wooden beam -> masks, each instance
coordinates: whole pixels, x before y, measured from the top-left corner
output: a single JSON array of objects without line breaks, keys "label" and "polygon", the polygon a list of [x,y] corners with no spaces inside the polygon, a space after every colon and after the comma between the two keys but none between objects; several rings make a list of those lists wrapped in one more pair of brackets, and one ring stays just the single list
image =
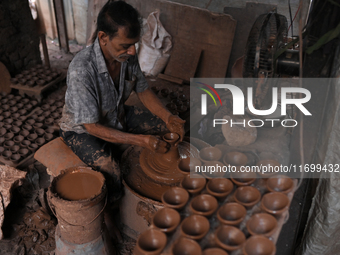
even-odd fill
[{"label": "wooden beam", "polygon": [[54,7],[56,20],[58,34],[59,44],[60,49],[62,49],[66,52],[69,52],[69,48],[67,32],[66,25],[65,15],[64,11],[63,0],[53,0]]}]

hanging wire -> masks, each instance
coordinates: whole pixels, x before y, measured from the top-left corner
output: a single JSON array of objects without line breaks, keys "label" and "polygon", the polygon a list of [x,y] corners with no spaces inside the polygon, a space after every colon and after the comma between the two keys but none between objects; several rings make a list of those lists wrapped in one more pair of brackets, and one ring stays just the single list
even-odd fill
[{"label": "hanging wire", "polygon": [[288,0],[289,13],[290,17],[291,25],[292,29],[291,30],[291,35],[293,38],[293,22],[291,8],[290,0]]},{"label": "hanging wire", "polygon": [[299,6],[292,21],[288,29],[288,33],[291,26],[293,29],[292,25],[293,27],[293,23],[297,15],[298,14],[301,7],[302,3],[300,2]]}]

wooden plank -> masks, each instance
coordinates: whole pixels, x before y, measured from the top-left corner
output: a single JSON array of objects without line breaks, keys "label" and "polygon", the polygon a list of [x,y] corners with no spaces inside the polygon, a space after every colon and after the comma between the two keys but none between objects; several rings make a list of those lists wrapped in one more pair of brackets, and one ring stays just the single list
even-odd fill
[{"label": "wooden plank", "polygon": [[53,0],[54,8],[58,33],[59,45],[61,50],[62,48],[65,52],[69,52],[68,36],[67,35],[66,24],[65,15],[64,11],[63,0]]},{"label": "wooden plank", "polygon": [[214,13],[207,10],[167,1],[153,0],[142,1],[138,0],[125,0],[130,4],[136,8],[141,14],[143,18],[147,18],[149,14],[156,9],[160,9],[160,20],[165,28],[173,38],[176,43],[178,40],[186,42],[203,51],[202,56],[198,68],[196,77],[203,77],[207,78],[211,77],[218,78],[225,77],[226,74],[236,26],[236,21],[230,15]]},{"label": "wooden plank", "polygon": [[164,74],[168,76],[175,77],[185,81],[190,82],[190,78],[194,78],[200,58],[202,50],[193,44],[186,42],[182,42],[179,39],[178,42],[174,42],[173,50],[172,50],[170,59],[166,67]]}]

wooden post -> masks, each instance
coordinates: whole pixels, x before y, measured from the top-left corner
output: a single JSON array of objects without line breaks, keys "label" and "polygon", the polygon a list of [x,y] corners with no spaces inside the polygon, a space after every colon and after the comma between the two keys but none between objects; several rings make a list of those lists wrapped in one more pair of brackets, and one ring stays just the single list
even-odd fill
[{"label": "wooden post", "polygon": [[59,44],[60,49],[63,49],[66,53],[69,52],[69,48],[67,32],[66,25],[65,15],[64,11],[63,0],[53,0],[54,7],[56,20],[58,34]]}]

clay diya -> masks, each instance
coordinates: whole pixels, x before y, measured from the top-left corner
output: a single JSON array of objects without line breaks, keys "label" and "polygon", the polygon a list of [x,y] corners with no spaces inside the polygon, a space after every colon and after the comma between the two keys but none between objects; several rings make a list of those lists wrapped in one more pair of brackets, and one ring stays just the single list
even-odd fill
[{"label": "clay diya", "polygon": [[30,151],[28,149],[24,148],[20,149],[19,148],[18,154],[22,157],[24,158],[25,157],[29,154]]},{"label": "clay diya", "polygon": [[223,170],[224,167],[226,167],[224,164],[219,161],[209,161],[204,163],[201,169],[201,171],[203,176],[208,179],[217,178],[225,178],[226,173]]},{"label": "clay diya", "polygon": [[202,254],[203,255],[227,255],[229,254],[225,251],[219,248],[208,248],[204,250]]},{"label": "clay diya", "polygon": [[53,112],[57,110],[57,108],[54,104],[53,106],[51,106],[49,110],[51,111],[49,112]]},{"label": "clay diya", "polygon": [[64,102],[56,102],[55,105],[56,106],[59,108],[64,106]]},{"label": "clay diya", "polygon": [[240,224],[242,222],[245,217],[247,212],[246,211],[245,207],[240,204],[233,202],[231,203],[227,203],[221,206],[217,212],[217,217],[219,221],[223,224],[236,226]]},{"label": "clay diya", "polygon": [[231,180],[238,186],[247,186],[255,182],[256,178],[256,173],[252,172],[238,172],[236,173],[231,173]]},{"label": "clay diya", "polygon": [[269,178],[267,181],[266,185],[268,190],[272,192],[281,192],[286,194],[293,190],[293,186],[294,188],[294,183],[292,179],[286,176],[282,175],[277,175],[279,176],[274,176]]},{"label": "clay diya", "polygon": [[190,194],[195,195],[201,192],[204,188],[206,184],[206,179],[199,175],[195,175],[194,174],[190,175],[186,175],[183,179],[181,183],[181,186],[189,192]]},{"label": "clay diya", "polygon": [[33,128],[36,130],[37,129],[43,129],[41,128],[45,125],[42,123],[37,122],[33,124]]},{"label": "clay diya", "polygon": [[36,83],[38,86],[42,86],[47,82],[45,80],[41,79],[39,80],[37,80]]},{"label": "clay diya", "polygon": [[202,253],[202,251],[200,245],[195,241],[191,239],[185,237],[181,237],[175,241],[172,247],[172,255],[201,255]]},{"label": "clay diya", "polygon": [[167,97],[169,93],[169,90],[167,89],[161,89],[161,91],[160,92],[163,97]]},{"label": "clay diya", "polygon": [[3,112],[2,115],[4,118],[9,118],[11,115],[11,113],[7,111],[8,112]]},{"label": "clay diya", "polygon": [[43,138],[47,141],[47,142],[52,140],[54,137],[54,135],[49,133],[46,133]]},{"label": "clay diya", "polygon": [[179,224],[181,220],[180,214],[175,210],[174,209],[165,207],[157,211],[155,215],[153,216],[152,223],[156,228],[165,233],[170,233],[174,231],[177,227]]},{"label": "clay diya", "polygon": [[201,149],[199,153],[200,159],[205,163],[211,161],[217,161],[221,158],[222,154],[221,150],[215,147],[206,147],[202,149]]},{"label": "clay diya", "polygon": [[36,114],[40,116],[44,111],[41,109],[39,109],[35,111]]},{"label": "clay diya", "polygon": [[18,134],[21,135],[24,137],[26,137],[31,133],[27,130],[23,130]]},{"label": "clay diya", "polygon": [[20,128],[16,126],[12,126],[11,131],[13,134],[18,134],[19,133],[21,129]]},{"label": "clay diya", "polygon": [[46,118],[50,116],[51,112],[49,111],[44,111],[41,116],[42,116]]},{"label": "clay diya", "polygon": [[219,247],[228,251],[231,251],[239,249],[242,245],[245,242],[246,238],[243,232],[239,229],[233,226],[224,225],[220,225],[222,226],[218,227],[215,233],[216,235],[216,242]]},{"label": "clay diya", "polygon": [[181,224],[181,235],[190,238],[194,240],[199,240],[203,238],[208,232],[210,228],[210,224],[207,218],[203,216],[199,215],[190,215],[190,216],[184,219]]},{"label": "clay diya", "polygon": [[289,201],[289,199],[286,194],[279,192],[272,192],[265,194],[262,199],[261,204],[262,209],[267,212],[274,215],[280,215],[285,211],[288,209]]},{"label": "clay diya", "polygon": [[25,99],[22,99],[21,103],[26,104],[30,101],[28,98],[23,98]]},{"label": "clay diya", "polygon": [[164,204],[164,206],[175,209],[180,210],[184,208],[189,199],[189,195],[187,191],[183,188],[177,187],[171,187],[171,188],[164,192],[161,198],[161,199]]},{"label": "clay diya", "polygon": [[167,238],[165,234],[157,229],[152,229],[152,228],[147,230],[140,234],[137,241],[136,246],[136,250],[137,254],[152,255],[157,255],[161,254],[161,253],[165,247],[167,242]]},{"label": "clay diya", "polygon": [[18,120],[17,120],[12,123],[14,126],[21,127],[23,123],[22,121]]},{"label": "clay diya", "polygon": [[1,129],[0,127],[0,135],[1,137],[4,136],[7,132],[6,128],[2,127]]},{"label": "clay diya", "polygon": [[159,88],[155,86],[152,86],[151,89],[156,95],[159,91]]},{"label": "clay diya", "polygon": [[34,142],[38,137],[38,135],[34,133],[30,134],[27,136],[27,138],[28,140],[32,142]]},{"label": "clay diya", "polygon": [[34,126],[32,125],[36,122],[35,121],[34,119],[29,119],[27,120],[26,120],[25,124],[32,126]]},{"label": "clay diya", "polygon": [[6,149],[10,150],[11,147],[14,146],[15,143],[14,142],[10,140],[6,140],[3,144],[3,145]]},{"label": "clay diya", "polygon": [[[264,160],[260,160],[256,165],[259,167],[260,171],[256,173],[263,178],[267,178],[279,172],[280,166],[281,166],[279,162],[275,160],[271,159],[268,159]],[[275,173],[274,169],[278,169],[277,170]],[[271,169],[273,170],[270,170]]]},{"label": "clay diya", "polygon": [[38,103],[38,101],[34,100],[33,99],[30,103],[33,107],[37,105]]},{"label": "clay diya", "polygon": [[169,95],[170,99],[177,99],[178,95],[178,93],[176,92],[170,92]]},{"label": "clay diya", "polygon": [[10,160],[11,159],[12,153],[10,150],[6,150],[1,154],[4,159],[6,160]]},{"label": "clay diya", "polygon": [[5,150],[6,149],[2,146],[0,146],[0,156]]},{"label": "clay diya", "polygon": [[210,179],[207,184],[206,187],[208,193],[213,196],[220,200],[222,200],[226,198],[231,192],[233,189],[233,185],[231,181],[225,178],[221,178],[217,179]]},{"label": "clay diya", "polygon": [[18,153],[18,152],[20,148],[20,146],[16,145],[14,145],[9,148],[10,149],[12,153]]},{"label": "clay diya", "polygon": [[251,237],[247,239],[243,248],[243,254],[246,255],[274,255],[276,252],[276,248],[273,242],[271,241],[267,238],[263,236],[255,235],[257,236],[251,236]]},{"label": "clay diya", "polygon": [[249,209],[250,208],[259,202],[261,198],[261,195],[258,189],[255,188],[250,186],[243,186],[237,188],[234,194],[234,198],[237,203],[239,203]]},{"label": "clay diya", "polygon": [[0,137],[0,145],[1,145],[5,142],[5,138],[4,137]]},{"label": "clay diya", "polygon": [[53,134],[54,133],[54,129],[49,127],[50,128],[45,129],[45,133],[47,134],[48,133]]},{"label": "clay diya", "polygon": [[36,139],[35,142],[38,146],[40,146],[44,144],[46,142],[44,138],[42,137],[40,137]]},{"label": "clay diya", "polygon": [[26,104],[24,107],[24,109],[29,110],[27,111],[31,110],[33,106],[30,104]]},{"label": "clay diya", "polygon": [[54,119],[56,119],[60,118],[60,114],[58,112],[54,112],[50,114],[50,117]]},{"label": "clay diya", "polygon": [[26,109],[22,109],[17,112],[22,116],[26,114],[27,112],[27,110]]},{"label": "clay diya", "polygon": [[12,139],[14,136],[14,134],[10,132],[7,132],[4,136],[5,140],[7,141],[12,140]]},{"label": "clay diya", "polygon": [[16,107],[19,109],[23,108],[24,105],[22,103],[18,103],[17,105],[16,103]]},{"label": "clay diya", "polygon": [[54,119],[52,118],[48,118],[46,119],[45,119],[44,123],[46,126],[50,126],[53,125],[54,121]]},{"label": "clay diya", "polygon": [[31,143],[29,140],[23,140],[20,144],[21,147],[24,148],[28,148]]},{"label": "clay diya", "polygon": [[270,237],[274,232],[277,226],[277,222],[276,218],[269,214],[265,213],[259,213],[251,216],[251,217],[247,222],[246,226],[248,231],[251,235],[262,235],[268,237]]},{"label": "clay diya", "polygon": [[192,199],[191,203],[190,204],[190,210],[195,214],[205,216],[205,217],[209,217],[216,211],[218,207],[218,203],[215,197],[212,196],[208,194],[201,194]]},{"label": "clay diya", "polygon": [[228,152],[224,155],[223,160],[224,164],[228,165],[237,166],[243,166],[247,165],[248,159],[248,158],[245,154],[241,152],[234,151],[232,152]]},{"label": "clay diya", "polygon": [[24,136],[20,135],[18,135],[14,137],[13,140],[15,143],[19,144],[24,140]]},{"label": "clay diya", "polygon": [[7,124],[12,124],[14,120],[12,118],[8,118],[4,120],[4,123]]},{"label": "clay diya", "polygon": [[[40,117],[37,116],[35,120],[37,121],[35,122],[43,123],[45,120],[45,116],[38,116]],[[33,118],[32,115],[31,117]]]},{"label": "clay diya", "polygon": [[36,129],[33,131],[40,137],[44,136],[45,134],[45,133],[44,129],[40,128]]},{"label": "clay diya", "polygon": [[196,166],[201,166],[201,161],[199,159],[187,157],[188,158],[181,158],[178,164],[178,171],[179,171],[184,174],[190,174],[191,171],[194,172]]},{"label": "clay diya", "polygon": [[22,122],[26,121],[27,117],[25,116],[20,116],[17,120]]}]

